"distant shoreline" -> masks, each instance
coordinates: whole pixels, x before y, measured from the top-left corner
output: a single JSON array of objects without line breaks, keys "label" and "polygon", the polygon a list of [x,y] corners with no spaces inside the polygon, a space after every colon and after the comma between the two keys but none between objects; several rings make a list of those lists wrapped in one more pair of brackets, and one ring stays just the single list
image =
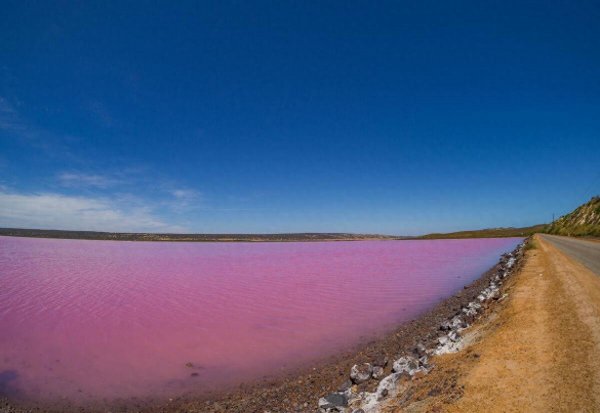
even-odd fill
[{"label": "distant shoreline", "polygon": [[131,233],[88,231],[58,230],[7,228],[0,228],[0,236],[87,240],[141,241],[178,242],[303,242],[389,240],[449,239],[508,237],[525,237],[543,230],[544,224],[521,228],[498,228],[446,233],[436,233],[419,236],[404,236],[373,234],[331,233],[291,233],[269,234],[187,234],[165,233]]},{"label": "distant shoreline", "polygon": [[310,241],[343,241],[366,240],[386,240],[409,239],[412,237],[403,237],[374,234],[326,233],[293,233],[271,234],[187,234],[165,233],[130,233],[83,231],[56,230],[0,228],[0,236],[8,236],[42,238],[93,240],[138,241],[188,242],[287,242]]}]

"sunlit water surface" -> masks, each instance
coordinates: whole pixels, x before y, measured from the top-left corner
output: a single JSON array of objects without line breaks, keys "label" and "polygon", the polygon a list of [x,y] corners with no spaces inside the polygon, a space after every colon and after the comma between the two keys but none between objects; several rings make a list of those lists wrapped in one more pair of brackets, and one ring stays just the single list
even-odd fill
[{"label": "sunlit water surface", "polygon": [[69,240],[0,237],[0,394],[41,401],[66,399],[78,404],[100,399],[165,397],[216,389],[297,367],[354,345],[362,337],[382,333],[426,310],[441,299],[456,292],[494,264],[502,253],[512,250],[521,239],[506,239],[259,243],[175,243]]}]

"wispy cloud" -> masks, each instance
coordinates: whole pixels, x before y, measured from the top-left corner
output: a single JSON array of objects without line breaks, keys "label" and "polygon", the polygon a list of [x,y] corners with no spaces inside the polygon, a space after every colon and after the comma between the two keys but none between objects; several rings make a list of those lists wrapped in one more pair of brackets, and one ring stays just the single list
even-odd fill
[{"label": "wispy cloud", "polygon": [[16,139],[35,149],[43,151],[46,155],[63,159],[78,159],[66,143],[69,140],[76,139],[72,136],[68,136],[58,135],[48,130],[39,127],[22,116],[18,109],[18,105],[12,104],[9,100],[4,97],[0,96],[0,130],[5,134],[0,134],[0,138],[4,136]]},{"label": "wispy cloud", "polygon": [[0,226],[9,227],[76,230],[88,230],[126,232],[187,232],[186,228],[171,224],[158,217],[152,208],[118,200],[116,201],[101,197],[72,196],[56,193],[19,193],[2,190],[0,194]]},{"label": "wispy cloud", "polygon": [[62,186],[69,187],[90,187],[103,189],[122,183],[122,180],[115,177],[104,175],[80,173],[76,172],[62,172],[58,177],[59,182]]},{"label": "wispy cloud", "polygon": [[199,198],[200,194],[199,192],[194,190],[188,189],[174,189],[169,191],[173,197],[174,196],[176,199],[183,200],[193,200]]},{"label": "wispy cloud", "polygon": [[27,125],[23,122],[14,106],[9,103],[4,97],[0,97],[0,130],[15,134],[21,135],[28,134],[28,129]]},{"label": "wispy cloud", "polygon": [[174,189],[169,189],[167,192],[171,195],[173,199],[167,201],[166,204],[175,212],[179,213],[189,211],[198,208],[201,204],[201,193],[197,191],[192,189],[182,188],[178,188]]}]

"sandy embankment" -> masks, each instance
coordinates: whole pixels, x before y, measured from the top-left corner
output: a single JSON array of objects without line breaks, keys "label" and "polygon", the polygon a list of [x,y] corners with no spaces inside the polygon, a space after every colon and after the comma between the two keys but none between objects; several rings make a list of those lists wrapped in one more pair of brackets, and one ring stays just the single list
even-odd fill
[{"label": "sandy embankment", "polygon": [[536,236],[537,248],[527,251],[525,265],[505,286],[507,297],[491,310],[487,317],[469,332],[472,344],[460,352],[436,357],[433,361],[435,367],[430,374],[415,381],[411,394],[398,397],[384,412],[534,412],[554,411],[575,412],[600,412],[600,278],[585,267]]}]

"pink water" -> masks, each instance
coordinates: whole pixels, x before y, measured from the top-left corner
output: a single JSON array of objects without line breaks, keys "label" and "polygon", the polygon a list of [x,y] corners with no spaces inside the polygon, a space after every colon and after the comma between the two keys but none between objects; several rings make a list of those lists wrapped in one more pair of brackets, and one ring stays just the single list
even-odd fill
[{"label": "pink water", "polygon": [[284,371],[310,362],[356,343],[362,337],[384,332],[400,322],[408,320],[476,278],[495,263],[501,253],[512,250],[521,239],[504,239],[282,243],[168,243],[37,239],[0,237],[0,393],[32,400],[55,400],[65,398],[76,403],[120,398],[171,397],[187,392],[201,392]]}]

